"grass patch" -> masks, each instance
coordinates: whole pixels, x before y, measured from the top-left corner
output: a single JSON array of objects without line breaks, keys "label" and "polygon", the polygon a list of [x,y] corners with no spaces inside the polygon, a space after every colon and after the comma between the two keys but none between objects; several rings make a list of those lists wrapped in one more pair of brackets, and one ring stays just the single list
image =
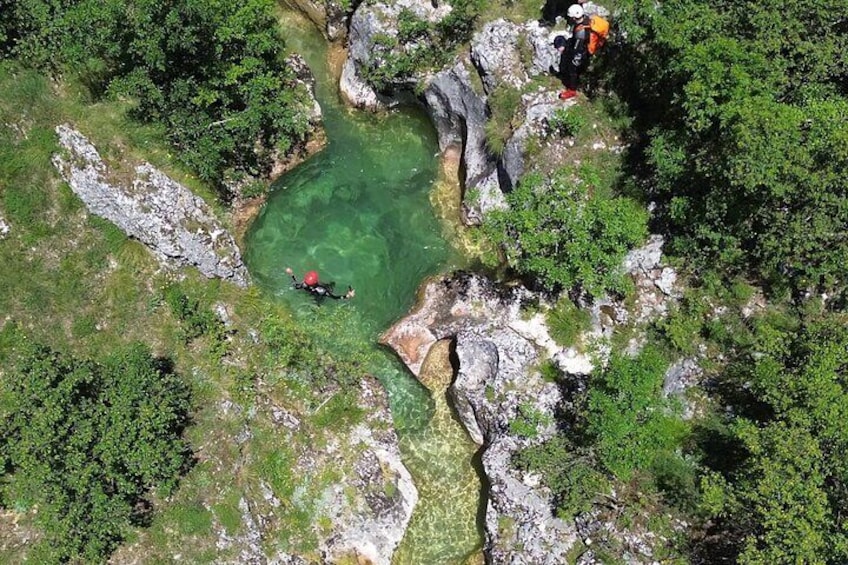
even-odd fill
[{"label": "grass patch", "polygon": [[[345,343],[344,364],[334,359],[297,327],[288,311],[255,288],[246,290],[208,279],[188,268],[175,276],[161,273],[158,262],[142,244],[130,239],[110,223],[88,214],[85,207],[53,168],[50,157],[59,150],[53,127],[66,121],[87,135],[110,165],[125,171],[142,159],[150,162],[212,203],[213,190],[176,166],[161,130],[127,120],[128,105],[119,101],[92,105],[79,85],[56,82],[4,61],[0,65],[0,212],[13,228],[0,247],[0,313],[0,363],[5,364],[20,335],[83,358],[100,358],[126,343],[139,341],[149,345],[155,354],[169,358],[191,385],[195,401],[188,437],[198,462],[168,500],[154,499],[151,527],[134,530],[113,556],[115,562],[173,563],[179,553],[184,562],[199,563],[237,559],[241,545],[219,550],[216,545],[220,528],[236,536],[241,530],[240,498],[251,501],[251,511],[272,517],[263,527],[268,540],[313,555],[317,544],[311,504],[317,487],[293,470],[300,454],[315,452],[315,427],[331,426],[336,437],[363,417],[352,394],[337,395],[321,406],[329,396],[313,383],[332,384],[327,368],[333,364],[351,382],[360,377],[362,343]],[[15,541],[37,539],[22,506],[14,518],[22,527],[0,534],[2,562],[48,562],[50,546]],[[272,402],[308,424],[309,433],[268,424]],[[217,302],[226,303],[232,323],[224,333],[212,309]],[[316,476],[334,477],[324,471],[338,467],[339,461],[316,461]],[[281,504],[275,508],[265,500],[263,484],[270,488]],[[320,330],[329,335],[344,323],[336,319]],[[311,377],[297,381],[292,365]]]},{"label": "grass patch", "polygon": [[567,296],[563,296],[556,304],[554,308],[548,311],[546,315],[546,320],[551,336],[558,345],[565,347],[579,345],[577,341],[582,332],[588,329],[591,319],[590,313],[584,309],[578,308]]},{"label": "grass patch", "polygon": [[496,155],[502,155],[506,144],[513,132],[515,126],[514,121],[516,114],[521,102],[521,91],[506,85],[499,85],[488,98],[488,104],[490,115],[485,125],[485,132],[487,147]]}]

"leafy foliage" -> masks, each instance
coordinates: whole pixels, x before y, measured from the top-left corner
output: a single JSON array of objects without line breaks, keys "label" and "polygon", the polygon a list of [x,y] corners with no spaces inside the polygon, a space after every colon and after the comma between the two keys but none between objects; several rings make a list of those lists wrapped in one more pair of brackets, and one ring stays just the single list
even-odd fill
[{"label": "leafy foliage", "polygon": [[645,155],[661,222],[673,233],[672,247],[709,265],[717,259],[723,268],[747,271],[776,287],[803,291],[809,288],[845,292],[844,266],[848,250],[842,227],[848,220],[848,196],[844,189],[844,172],[848,163],[848,70],[843,55],[848,49],[848,28],[844,16],[848,8],[845,0],[834,0],[813,5],[766,2],[751,6],[724,1],[706,3],[629,0],[621,4],[620,23],[629,42],[621,52],[618,68],[619,86],[649,131]]},{"label": "leafy foliage", "polygon": [[173,315],[182,322],[183,340],[188,341],[211,332],[218,334],[223,332],[223,323],[217,318],[213,312],[202,307],[196,298],[191,298],[185,294],[179,285],[170,285],[165,290],[165,301],[170,308]]},{"label": "leafy foliage", "polygon": [[710,480],[711,486],[705,490],[712,516],[724,516],[722,535],[735,540],[740,563],[789,562],[822,563],[841,563],[848,559],[845,512],[848,507],[848,467],[844,455],[848,446],[848,429],[844,424],[848,411],[848,334],[843,320],[838,318],[814,323],[800,330],[765,324],[756,330],[755,339],[747,353],[729,368],[727,377],[739,392],[733,396],[743,417],[728,424],[727,437],[739,445],[744,456],[728,468],[715,468],[720,474]]},{"label": "leafy foliage", "polygon": [[548,120],[548,127],[554,132],[560,135],[573,137],[578,135],[586,126],[587,122],[586,117],[579,111],[577,107],[569,108],[557,108]]},{"label": "leafy foliage", "polygon": [[688,433],[688,427],[680,418],[673,403],[662,397],[662,387],[667,361],[655,348],[647,347],[635,358],[614,354],[606,368],[600,369],[592,376],[585,391],[575,396],[569,421],[561,423],[563,431],[544,443],[524,449],[516,454],[513,461],[518,467],[539,473],[553,494],[557,512],[562,518],[569,518],[591,509],[601,495],[607,495],[613,480],[620,484],[640,481],[652,498],[658,498],[657,490],[684,491],[689,496],[694,496],[694,470],[678,453]]},{"label": "leafy foliage", "polygon": [[306,94],[282,56],[284,44],[273,15],[271,0],[249,0],[243,3],[178,1],[165,3],[146,0],[141,2],[85,0],[78,2],[53,2],[45,0],[17,0],[0,16],[8,36],[14,38],[6,45],[12,53],[33,64],[56,68],[69,66],[81,73],[94,92],[135,99],[135,114],[140,120],[164,124],[180,158],[206,180],[219,184],[231,170],[259,174],[266,173],[276,153],[284,153],[305,134],[308,127],[304,103]]},{"label": "leafy foliage", "polygon": [[548,426],[552,423],[551,418],[530,403],[523,403],[518,406],[516,417],[509,422],[509,429],[511,433],[528,438],[536,437],[538,433],[538,428]]},{"label": "leafy foliage", "polygon": [[411,78],[415,73],[431,68],[439,67],[450,61],[455,48],[470,38],[474,24],[485,4],[480,0],[450,0],[451,10],[443,19],[433,24],[420,18],[407,8],[402,8],[398,15],[397,34],[377,34],[374,38],[374,51],[369,65],[361,70],[363,78],[378,91],[388,91],[397,83]]},{"label": "leafy foliage", "polygon": [[487,102],[489,109],[490,115],[484,126],[487,146],[494,154],[499,156],[503,154],[507,142],[514,131],[516,114],[521,104],[522,91],[507,84],[502,84],[495,88],[488,97]]},{"label": "leafy foliage", "polygon": [[167,495],[188,464],[188,446],[180,436],[188,423],[190,392],[165,361],[153,358],[146,348],[138,345],[120,351],[100,363],[79,360],[40,346],[28,346],[12,373],[2,380],[0,432],[0,468],[4,472],[0,502],[25,508],[38,505],[38,519],[42,522],[49,541],[51,560],[64,561],[71,559],[102,561],[125,535],[129,525],[143,523],[147,495],[155,488]]},{"label": "leafy foliage", "polygon": [[659,352],[651,348],[646,348],[636,358],[632,359],[619,355],[613,355],[606,368],[593,375],[589,386],[586,418],[584,426],[586,437],[592,446],[602,467],[619,479],[627,480],[637,471],[651,471],[658,459],[673,452],[681,443],[686,433],[686,427],[674,410],[674,405],[662,398],[662,388],[667,362]]},{"label": "leafy foliage", "polygon": [[581,456],[574,446],[560,434],[545,443],[527,448],[517,453],[513,462],[518,468],[538,472],[544,477],[545,483],[552,491],[558,515],[564,519],[571,518],[582,512],[590,510],[595,499],[609,490],[609,480],[596,467],[591,459]]},{"label": "leafy foliage", "polygon": [[554,308],[547,312],[546,320],[551,336],[557,344],[566,347],[574,346],[577,339],[583,331],[589,327],[591,319],[590,313],[586,310],[577,307],[567,296],[562,296]]},{"label": "leafy foliage", "polygon": [[578,287],[597,295],[607,289],[622,290],[624,285],[619,269],[626,250],[643,240],[646,235],[646,213],[637,203],[625,197],[609,197],[595,192],[594,174],[589,170],[576,171],[565,168],[547,182],[539,175],[529,175],[507,196],[508,210],[494,211],[487,217],[486,229],[491,239],[505,248],[510,266],[537,279],[547,288],[557,290]]}]

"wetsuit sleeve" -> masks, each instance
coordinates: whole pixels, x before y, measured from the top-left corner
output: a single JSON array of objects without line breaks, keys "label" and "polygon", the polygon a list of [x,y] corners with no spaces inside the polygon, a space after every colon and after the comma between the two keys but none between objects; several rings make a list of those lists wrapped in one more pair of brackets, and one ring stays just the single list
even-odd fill
[{"label": "wetsuit sleeve", "polygon": [[291,275],[292,283],[294,288],[299,289],[303,289],[304,285],[298,281],[294,275]]},{"label": "wetsuit sleeve", "polygon": [[346,297],[338,295],[333,293],[333,287],[329,285],[325,284],[320,284],[311,288],[311,292],[317,296],[327,297],[338,300]]}]

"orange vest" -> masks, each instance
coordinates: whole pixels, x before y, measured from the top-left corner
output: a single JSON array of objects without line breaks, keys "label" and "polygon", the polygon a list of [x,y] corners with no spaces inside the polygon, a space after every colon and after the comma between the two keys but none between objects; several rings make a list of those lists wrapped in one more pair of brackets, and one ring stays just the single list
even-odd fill
[{"label": "orange vest", "polygon": [[600,16],[596,15],[592,15],[589,20],[589,24],[580,25],[575,27],[575,32],[579,29],[589,29],[589,35],[588,51],[590,55],[594,55],[598,48],[603,46],[609,33],[609,22]]}]

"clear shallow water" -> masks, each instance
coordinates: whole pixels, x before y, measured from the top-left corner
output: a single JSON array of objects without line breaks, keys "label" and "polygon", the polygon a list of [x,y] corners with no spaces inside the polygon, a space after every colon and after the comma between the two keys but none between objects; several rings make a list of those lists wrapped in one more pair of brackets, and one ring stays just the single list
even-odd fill
[{"label": "clear shallow water", "polygon": [[[420,501],[394,563],[423,565],[458,563],[481,545],[481,534],[476,522],[480,483],[470,461],[475,450],[460,423],[450,415],[442,389],[430,394],[394,357],[375,345],[378,336],[414,304],[416,290],[425,277],[444,269],[454,260],[429,199],[439,167],[435,133],[423,113],[410,110],[382,116],[348,110],[341,104],[331,79],[324,40],[308,23],[293,19],[287,38],[291,49],[304,55],[317,78],[317,95],[322,107],[328,147],[276,181],[272,195],[247,234],[245,259],[255,281],[294,308],[296,316],[339,354],[364,352],[372,359],[370,369],[386,386],[397,429],[401,436],[401,451],[420,492]],[[309,294],[291,288],[291,279],[283,270],[289,265],[300,279],[305,271],[318,270],[322,281],[336,281],[336,293],[343,294],[349,284],[357,290],[353,301],[327,301],[317,306]]]}]

